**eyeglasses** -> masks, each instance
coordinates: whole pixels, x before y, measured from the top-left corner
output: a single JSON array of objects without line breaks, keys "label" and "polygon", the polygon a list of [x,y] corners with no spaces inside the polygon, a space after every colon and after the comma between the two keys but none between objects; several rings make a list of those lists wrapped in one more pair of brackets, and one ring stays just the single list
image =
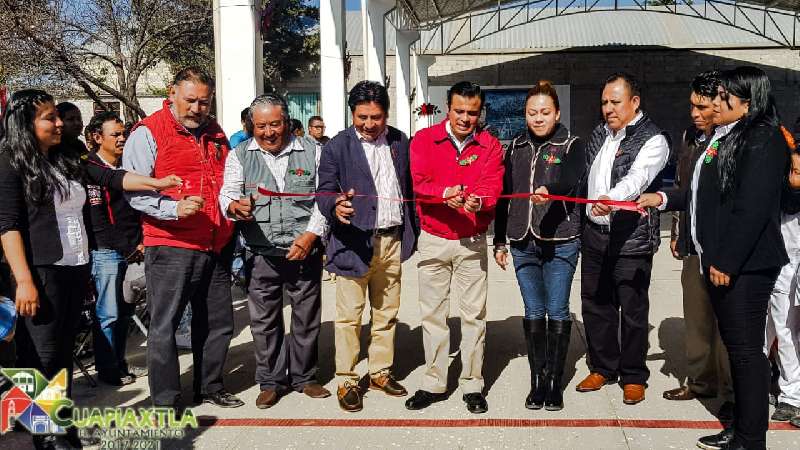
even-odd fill
[{"label": "eyeglasses", "polygon": [[313,125],[308,127],[310,128],[323,129],[323,131],[326,127],[323,125]]}]

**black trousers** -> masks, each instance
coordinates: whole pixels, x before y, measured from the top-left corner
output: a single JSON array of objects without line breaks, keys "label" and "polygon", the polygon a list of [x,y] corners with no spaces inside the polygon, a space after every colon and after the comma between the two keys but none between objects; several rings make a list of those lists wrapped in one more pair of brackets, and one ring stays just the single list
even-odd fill
[{"label": "black trousers", "polygon": [[164,246],[147,247],[145,254],[145,266],[148,306],[151,318],[148,339],[147,363],[150,376],[148,378],[152,404],[159,406],[172,406],[176,404],[181,393],[179,360],[174,336],[187,303],[191,302],[192,310],[191,334],[193,359],[194,394],[211,394],[223,389],[223,371],[234,327],[231,288],[231,273],[232,245],[219,255],[207,252]]},{"label": "black trousers", "polygon": [[581,268],[581,283],[582,313],[587,340],[590,370],[612,380],[618,377],[623,384],[646,384],[649,377],[649,370],[646,365],[649,328],[649,292],[652,264],[652,255],[642,256],[622,256],[609,253],[610,235],[588,224],[583,234]]},{"label": "black trousers", "polygon": [[729,355],[735,402],[735,440],[748,449],[766,449],[766,433],[769,425],[768,398],[770,379],[770,366],[764,351],[767,308],[774,285],[779,273],[779,268],[760,272],[741,274],[733,278],[730,287],[714,287],[706,275],[706,282],[722,340],[726,347]]},{"label": "black trousers", "polygon": [[38,369],[47,379],[51,379],[62,369],[68,369],[67,395],[71,396],[74,345],[81,312],[87,295],[90,272],[90,265],[74,266],[62,266],[51,265],[35,267],[33,271],[34,282],[38,291],[40,306],[35,316],[18,320],[16,337],[18,362],[17,367]]},{"label": "black trousers", "polygon": [[[318,366],[318,343],[321,315],[321,294],[322,252],[318,248],[303,261],[289,261],[283,256],[255,256],[249,290],[249,307],[252,333],[255,347],[256,367],[255,380],[263,390],[285,391],[291,388],[300,392],[305,385],[317,382],[316,377]],[[291,316],[290,333],[286,336],[283,315],[283,292],[291,302]]]}]

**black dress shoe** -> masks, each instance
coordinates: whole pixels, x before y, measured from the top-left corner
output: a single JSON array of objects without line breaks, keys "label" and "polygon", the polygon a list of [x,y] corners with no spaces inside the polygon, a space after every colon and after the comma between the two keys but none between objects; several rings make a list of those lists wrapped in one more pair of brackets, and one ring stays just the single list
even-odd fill
[{"label": "black dress shoe", "polygon": [[215,405],[219,407],[228,408],[236,408],[244,405],[244,402],[234,395],[228,392],[224,389],[223,389],[214,393],[197,396],[194,397],[195,403],[207,403]]},{"label": "black dress shoe", "polygon": [[405,407],[409,410],[420,410],[428,407],[433,403],[445,400],[447,397],[447,393],[433,393],[423,390],[417,390],[414,395],[405,402]]},{"label": "black dress shoe", "polygon": [[488,405],[486,401],[485,396],[481,393],[471,393],[467,394],[464,394],[463,399],[467,406],[468,411],[474,414],[484,413],[488,411]]},{"label": "black dress shoe", "polygon": [[702,449],[707,450],[720,450],[726,448],[733,441],[734,433],[734,428],[728,428],[717,434],[703,437],[697,440],[697,446]]}]

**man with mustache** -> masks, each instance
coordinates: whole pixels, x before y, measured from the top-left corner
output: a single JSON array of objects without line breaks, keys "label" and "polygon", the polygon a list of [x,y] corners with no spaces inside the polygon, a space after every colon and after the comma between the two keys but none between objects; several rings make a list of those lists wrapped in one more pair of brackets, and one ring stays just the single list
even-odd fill
[{"label": "man with mustache", "polygon": [[422,231],[419,241],[420,260],[418,264],[419,284],[419,300],[426,364],[420,389],[405,404],[409,410],[419,410],[446,398],[450,332],[447,322],[450,310],[450,300],[458,302],[461,321],[461,341],[460,348],[462,371],[459,382],[467,410],[472,413],[484,413],[489,409],[484,394],[483,370],[486,324],[487,278],[487,247],[486,232],[495,215],[497,196],[502,192],[503,171],[501,143],[487,131],[479,128],[478,123],[484,104],[485,94],[478,85],[465,81],[453,85],[447,92],[448,113],[445,121],[416,133],[411,148],[411,168],[415,193],[418,197],[440,199],[437,203],[417,204]]},{"label": "man with mustache", "polygon": [[[647,216],[627,211],[614,211],[607,205],[597,203],[586,207],[588,221],[582,236],[581,280],[582,314],[586,331],[591,372],[575,389],[580,392],[596,391],[620,378],[624,390],[623,403],[631,405],[643,401],[649,372],[646,363],[649,327],[649,289],[653,256],[660,244],[659,215],[654,209]],[[614,73],[606,79],[601,99],[604,121],[595,128],[588,141],[586,151],[589,170],[587,190],[589,199],[635,200],[644,192],[656,192],[661,182],[659,175],[668,161],[670,150],[666,135],[641,109],[640,88],[631,74]]]},{"label": "man with mustache", "polygon": [[169,96],[160,110],[138,123],[131,132],[123,154],[123,168],[137,173],[161,176],[174,173],[184,181],[178,188],[127,197],[131,206],[144,214],[144,235],[146,280],[151,321],[149,330],[147,359],[150,390],[153,406],[180,407],[180,370],[174,334],[187,303],[192,302],[192,343],[194,379],[194,403],[210,403],[220,407],[237,407],[245,404],[224,388],[222,376],[233,329],[231,286],[232,239],[233,226],[220,207],[218,199],[223,180],[224,164],[229,151],[228,141],[220,126],[209,117],[214,91],[214,80],[201,69],[191,67],[178,71],[171,85]]},{"label": "man with mustache", "polygon": [[[125,302],[123,296],[123,284],[129,262],[138,261],[143,251],[140,213],[129,206],[122,192],[106,188],[90,182],[86,186],[95,247],[91,250],[92,271],[96,292],[96,323],[93,329],[93,345],[95,356],[95,364],[99,380],[109,384],[119,386],[133,383],[137,376],[142,376],[146,373],[145,369],[128,365],[125,358],[126,345],[130,321],[134,313],[134,305]],[[92,118],[86,130],[90,150],[86,162],[88,168],[105,167],[116,170],[120,169],[125,140],[124,127],[120,118],[114,112],[101,112]]]},{"label": "man with mustache", "polygon": [[[255,377],[261,391],[254,404],[260,409],[271,408],[290,388],[313,398],[326,398],[331,393],[316,381],[318,340],[320,325],[322,250],[319,238],[326,235],[327,223],[317,208],[313,196],[301,196],[284,199],[276,197],[259,197],[257,190],[260,184],[275,192],[310,193],[316,190],[318,149],[310,140],[293,137],[289,131],[289,114],[287,102],[277,94],[264,94],[253,100],[247,114],[247,126],[252,138],[242,141],[229,155],[226,161],[224,183],[219,200],[222,210],[239,222],[239,229],[250,254],[253,254],[251,280],[248,291],[250,316],[257,368]],[[285,335],[283,319],[283,304],[284,291],[292,306],[290,334]]]},{"label": "man with mustache", "polygon": [[394,338],[400,301],[401,281],[401,263],[409,258],[415,249],[417,232],[412,202],[399,202],[400,198],[413,199],[409,169],[408,138],[400,131],[387,125],[389,98],[386,88],[375,81],[361,81],[354,86],[348,95],[348,105],[352,114],[353,125],[330,140],[322,151],[319,172],[319,192],[347,193],[336,197],[323,195],[317,199],[319,208],[332,228],[326,247],[327,271],[336,274],[336,321],[335,326],[336,372],[339,382],[337,397],[341,408],[348,412],[360,411],[364,406],[356,366],[359,359],[361,322],[368,295],[371,312],[371,337],[368,351],[369,387],[395,397],[407,396],[405,388],[396,381],[391,373],[394,355]]}]

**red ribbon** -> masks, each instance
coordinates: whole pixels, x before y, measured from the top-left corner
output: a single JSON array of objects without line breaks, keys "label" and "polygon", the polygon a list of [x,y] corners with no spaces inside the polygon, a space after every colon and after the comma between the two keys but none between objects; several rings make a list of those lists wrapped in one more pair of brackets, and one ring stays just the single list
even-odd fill
[{"label": "red ribbon", "polygon": [[[593,204],[598,203],[613,207],[617,209],[636,212],[645,216],[646,211],[638,206],[637,202],[633,201],[621,201],[606,199],[590,199],[558,195],[546,194],[537,194],[543,197],[556,201],[562,201],[580,204]],[[335,192],[293,193],[272,191],[261,186],[257,186],[258,193],[262,195],[274,197],[307,197],[340,196],[344,194]],[[440,204],[447,200],[456,196],[446,198],[436,197],[418,197],[414,199],[383,197],[375,195],[361,194],[353,194],[353,197],[358,197],[382,199],[401,202],[412,202],[428,204]],[[496,198],[515,199],[528,198],[534,194],[528,193],[515,193],[496,196]]]}]

